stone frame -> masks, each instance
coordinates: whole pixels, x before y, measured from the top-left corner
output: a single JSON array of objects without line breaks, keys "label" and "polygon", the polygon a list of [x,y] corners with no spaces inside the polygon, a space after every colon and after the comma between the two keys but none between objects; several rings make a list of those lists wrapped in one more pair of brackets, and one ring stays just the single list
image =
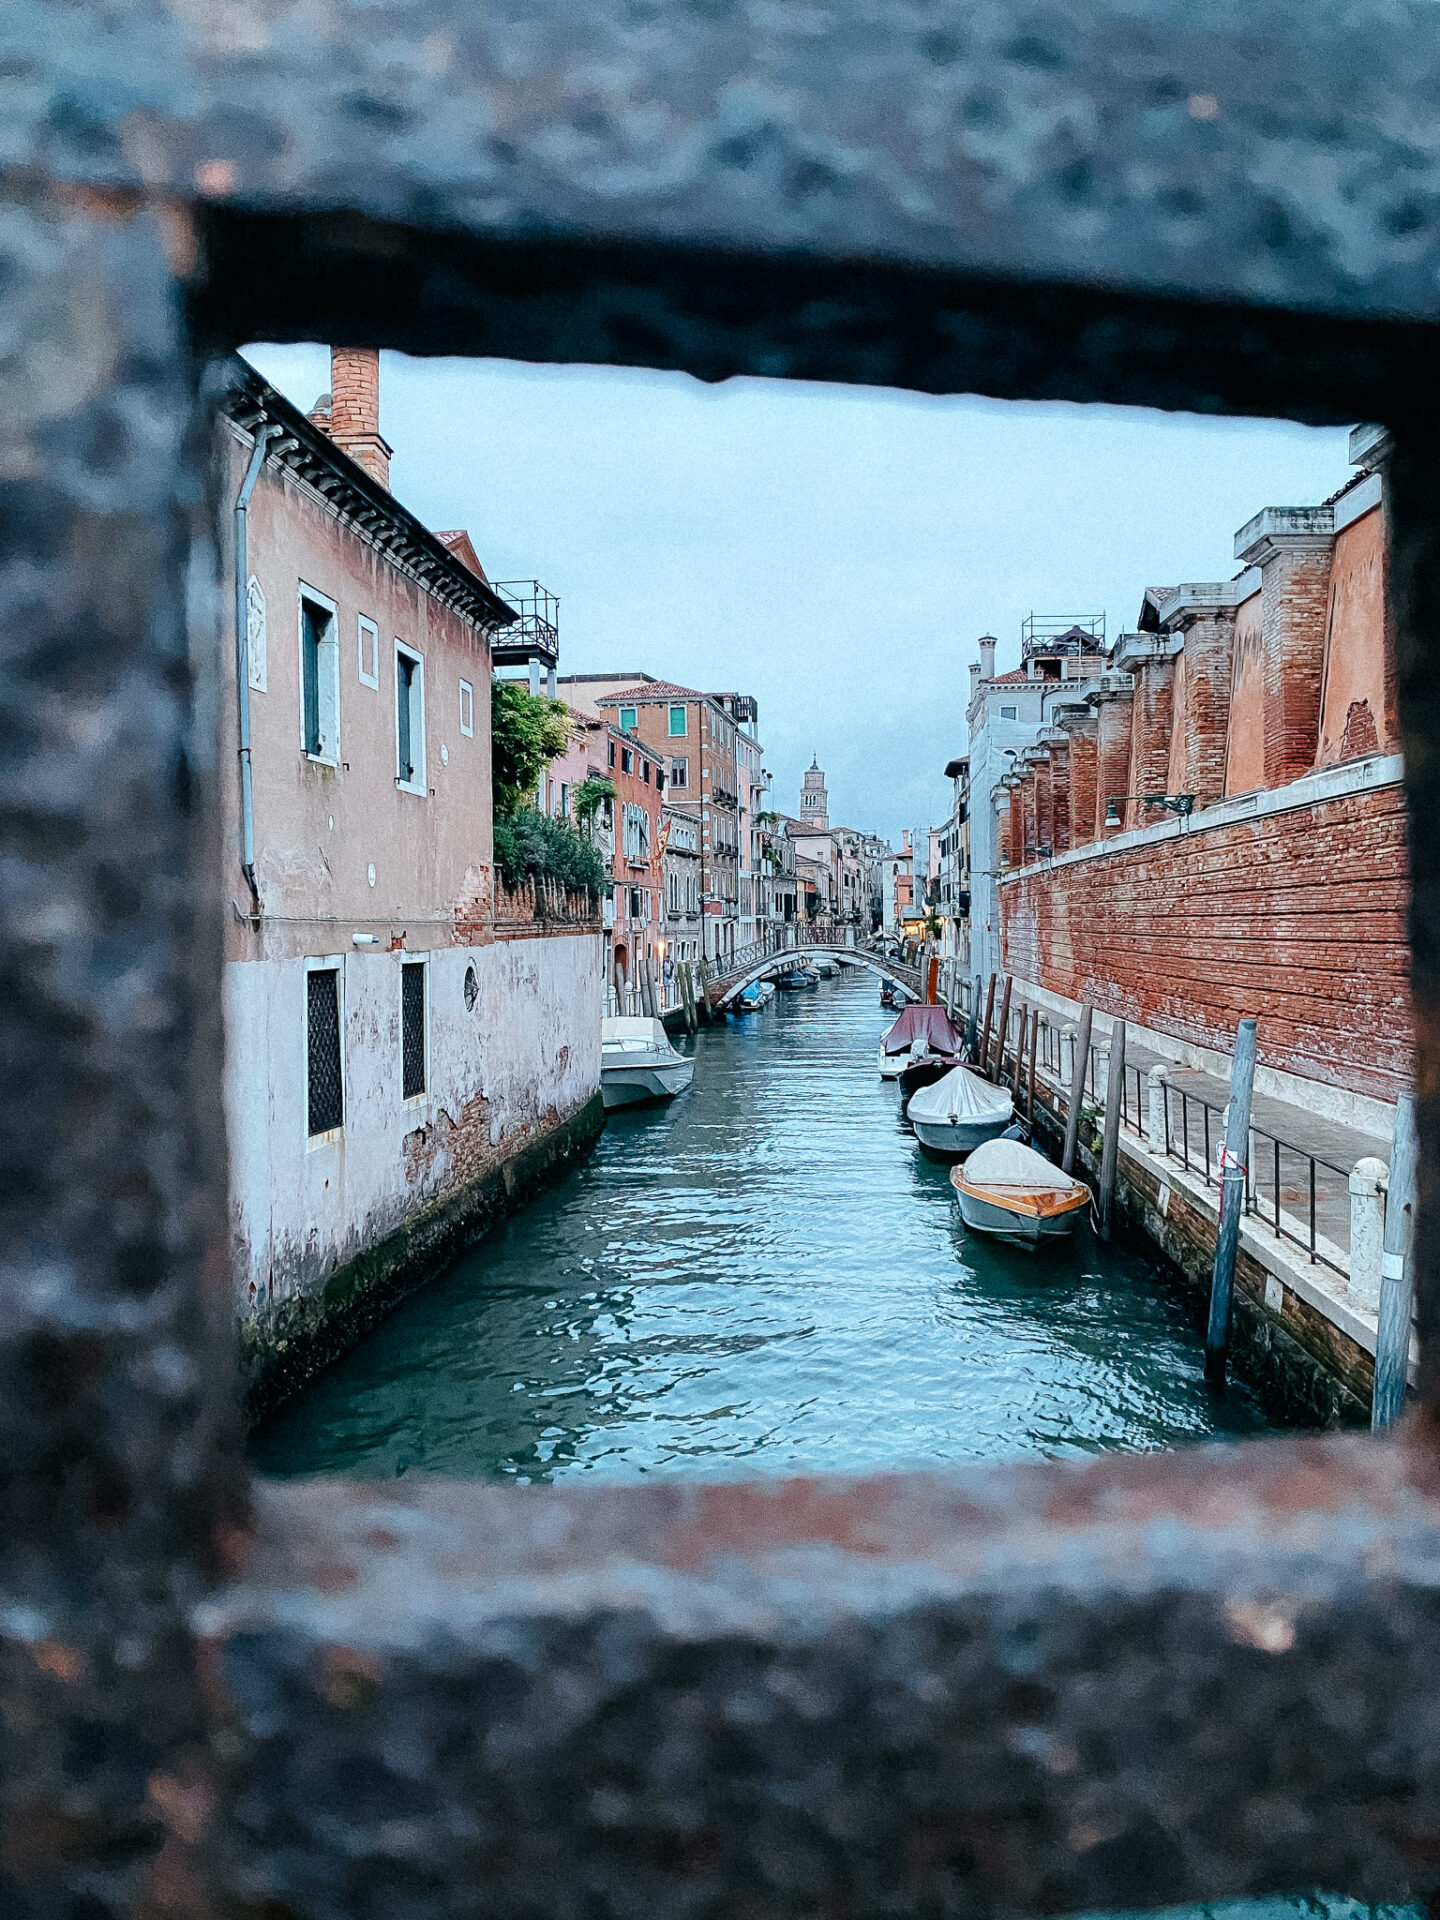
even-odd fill
[{"label": "stone frame", "polygon": [[[362,1915],[1031,1914],[1320,1885],[1386,1898],[1440,1892],[1440,1491],[1432,1414],[1440,1387],[1436,987],[1440,483],[1434,469],[1440,22],[1418,0],[1190,5],[1178,0],[998,0],[960,14],[898,0],[815,10],[548,0],[377,0],[359,16],[336,0],[206,9],[20,1],[3,19],[0,216],[0,1038],[10,1077],[0,1201],[0,1908],[29,1914]],[[1399,683],[1412,828],[1412,956],[1421,1107],[1421,1407],[1398,1438],[1274,1440],[1215,1453],[860,1480],[606,1490],[246,1485],[236,1427],[219,1092],[218,929],[213,512],[202,430],[207,355],[255,336],[674,367],[1388,423]]]}]

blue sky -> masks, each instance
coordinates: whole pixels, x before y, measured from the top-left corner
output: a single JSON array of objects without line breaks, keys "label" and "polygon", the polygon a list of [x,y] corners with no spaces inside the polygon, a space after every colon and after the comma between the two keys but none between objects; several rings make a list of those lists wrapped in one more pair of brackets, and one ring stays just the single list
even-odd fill
[{"label": "blue sky", "polygon": [[[1133,626],[1145,585],[1230,577],[1233,532],[1261,507],[1322,501],[1347,477],[1344,430],[1060,404],[1024,404],[757,380],[707,386],[681,375],[489,361],[414,360],[382,356],[381,429],[394,447],[393,491],[431,527],[466,526],[491,577],[537,577],[561,598],[561,672],[637,670],[692,686],[753,692],[776,806],[794,812],[802,770],[816,752],[828,775],[832,819],[890,835],[943,818],[949,800],[941,769],[964,746],[967,669],[981,632],[997,634],[1001,668],[1018,663],[1020,622],[1027,613],[1106,614],[1110,636]],[[330,385],[325,348],[256,346],[246,356],[303,409]]]}]

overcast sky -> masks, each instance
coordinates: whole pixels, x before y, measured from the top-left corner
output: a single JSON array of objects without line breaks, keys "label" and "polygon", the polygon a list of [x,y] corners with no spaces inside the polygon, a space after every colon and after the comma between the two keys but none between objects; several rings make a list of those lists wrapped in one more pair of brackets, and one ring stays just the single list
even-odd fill
[{"label": "overcast sky", "polygon": [[[1146,584],[1230,578],[1233,532],[1262,506],[1318,503],[1347,478],[1345,433],[1272,422],[1237,422],[1069,404],[1031,405],[753,380],[708,387],[681,375],[484,361],[418,361],[387,352],[382,361],[381,428],[395,450],[391,476],[395,494],[432,528],[467,527],[491,578],[535,577],[560,596],[561,672],[637,671],[704,689],[754,693],[775,806],[796,812],[801,772],[815,753],[828,776],[832,820],[886,834],[942,820],[949,806],[943,764],[964,747],[967,670],[982,632],[998,635],[1000,668],[1018,664],[1020,620],[1029,612],[1106,615],[1109,636],[1133,627]],[[247,357],[304,410],[329,386],[328,356],[321,347],[250,347]]]}]

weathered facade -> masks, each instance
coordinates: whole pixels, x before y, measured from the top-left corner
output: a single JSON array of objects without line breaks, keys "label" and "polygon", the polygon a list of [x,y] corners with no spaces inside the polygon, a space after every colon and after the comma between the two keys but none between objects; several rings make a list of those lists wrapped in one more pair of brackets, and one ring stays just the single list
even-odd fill
[{"label": "weathered facade", "polygon": [[[598,902],[505,892],[493,875],[490,749],[490,637],[510,616],[477,567],[427,531],[388,494],[374,393],[351,412],[370,441],[347,452],[328,437],[328,410],[304,420],[242,362],[235,363],[217,422],[221,496],[245,507],[230,517],[224,561],[233,575],[244,525],[245,674],[227,677],[222,828],[228,913],[223,993],[234,1288],[253,1407],[264,1408],[365,1329],[399,1293],[428,1275],[537,1171],[594,1136],[600,1000]],[[336,394],[367,385],[352,353],[337,367]]]}]

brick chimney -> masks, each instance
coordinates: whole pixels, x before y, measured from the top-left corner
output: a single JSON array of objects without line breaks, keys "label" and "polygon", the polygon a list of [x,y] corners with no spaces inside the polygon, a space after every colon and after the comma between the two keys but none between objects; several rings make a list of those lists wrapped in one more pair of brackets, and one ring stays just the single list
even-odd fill
[{"label": "brick chimney", "polygon": [[389,486],[389,466],[392,449],[379,432],[379,354],[377,349],[331,348],[331,387],[328,423],[321,421],[335,442],[385,488]]}]

